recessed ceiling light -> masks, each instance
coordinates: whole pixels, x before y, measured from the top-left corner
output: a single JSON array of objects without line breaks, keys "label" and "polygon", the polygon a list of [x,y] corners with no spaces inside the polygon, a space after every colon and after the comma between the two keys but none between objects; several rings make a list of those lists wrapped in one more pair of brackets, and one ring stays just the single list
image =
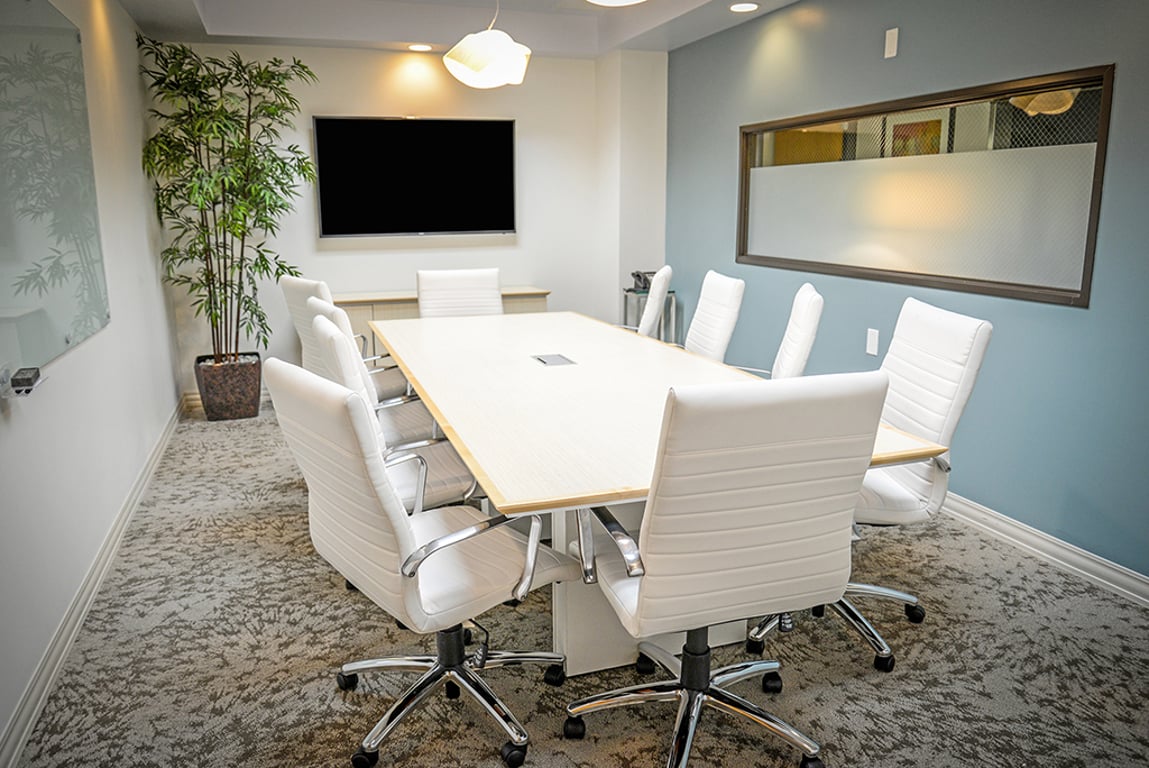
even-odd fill
[{"label": "recessed ceiling light", "polygon": [[730,6],[729,10],[736,13],[749,13],[758,10],[759,6],[757,3],[749,2],[738,2],[740,3],[735,3]]},{"label": "recessed ceiling light", "polygon": [[428,44],[410,44],[408,47],[409,50],[415,52],[427,52],[432,50],[432,46]]}]

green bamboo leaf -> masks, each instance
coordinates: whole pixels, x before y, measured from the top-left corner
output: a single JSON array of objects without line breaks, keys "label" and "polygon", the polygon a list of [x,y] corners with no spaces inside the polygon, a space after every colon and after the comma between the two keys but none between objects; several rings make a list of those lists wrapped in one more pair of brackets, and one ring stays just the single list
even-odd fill
[{"label": "green bamboo leaf", "polygon": [[162,43],[138,35],[137,44],[145,59],[140,69],[154,101],[149,113],[156,127],[143,148],[142,166],[155,185],[156,210],[169,235],[169,244],[160,252],[166,281],[187,290],[196,314],[205,316],[212,328],[214,355],[234,355],[234,331],[238,328],[259,346],[266,347],[270,334],[267,317],[258,301],[258,280],[299,273],[265,246],[266,237],[276,235],[281,217],[292,209],[291,200],[299,195],[298,184],[313,182],[317,175],[308,155],[296,145],[281,146],[279,127],[291,127],[300,107],[291,86],[318,82],[314,72],[296,58],[290,64],[279,58],[248,62],[235,50],[223,57],[200,56],[186,45]]}]

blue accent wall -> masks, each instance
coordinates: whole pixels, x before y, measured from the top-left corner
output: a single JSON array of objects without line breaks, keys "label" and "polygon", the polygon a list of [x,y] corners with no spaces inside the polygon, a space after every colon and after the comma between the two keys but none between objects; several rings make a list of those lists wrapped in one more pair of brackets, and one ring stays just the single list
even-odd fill
[{"label": "blue accent wall", "polygon": [[[796,290],[807,279],[826,297],[824,316],[807,373],[875,369],[886,349],[902,300],[910,295],[951,310],[991,320],[995,331],[982,372],[953,444],[952,492],[1142,574],[1149,574],[1149,118],[1149,3],[1141,0],[964,0],[960,2],[885,0],[811,0],[798,3],[672,52],[669,59],[667,262],[675,268],[674,285],[688,322],[705,272],[710,268],[747,280],[741,319],[727,356],[728,362],[770,367]],[[735,264],[739,125],[1110,63],[1117,66],[1090,307],[1085,309]],[[885,29],[900,27],[898,57],[883,60]],[[879,358],[864,354],[867,327],[881,331]]]}]

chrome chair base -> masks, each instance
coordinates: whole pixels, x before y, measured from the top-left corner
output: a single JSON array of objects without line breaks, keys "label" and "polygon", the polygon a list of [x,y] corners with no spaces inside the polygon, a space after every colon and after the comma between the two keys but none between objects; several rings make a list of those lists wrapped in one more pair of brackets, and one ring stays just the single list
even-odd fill
[{"label": "chrome chair base", "polygon": [[[358,674],[365,672],[421,672],[420,678],[398,698],[362,741],[359,749],[352,757],[353,768],[368,768],[376,764],[380,746],[390,733],[433,692],[441,686],[445,686],[448,698],[457,698],[463,690],[477,700],[507,734],[509,741],[501,750],[502,759],[511,768],[523,765],[529,740],[527,731],[511,711],[478,674],[478,670],[526,664],[563,665],[564,657],[559,654],[529,651],[487,651],[485,644],[474,654],[465,654],[463,625],[457,625],[436,634],[437,655],[413,655],[363,660],[344,664],[336,677],[340,690],[354,690],[358,683]],[[548,669],[547,681],[557,685],[554,678]]]},{"label": "chrome chair base", "polygon": [[750,720],[804,752],[800,768],[822,768],[818,744],[789,724],[753,703],[724,689],[725,685],[758,675],[776,675],[780,663],[766,660],[746,662],[710,671],[710,650],[707,644],[707,628],[688,631],[681,661],[657,646],[640,642],[639,651],[676,676],[675,680],[632,686],[581,699],[568,705],[564,733],[566,738],[582,738],[585,734],[584,715],[603,710],[650,702],[677,701],[679,706],[666,768],[685,768],[704,708],[711,708]]},{"label": "chrome chair base", "polygon": [[[893,669],[895,661],[891,647],[866,618],[848,598],[855,597],[871,597],[902,602],[906,616],[913,623],[922,623],[926,613],[915,596],[893,589],[867,584],[850,582],[847,586],[842,599],[829,605],[875,652],[874,665],[877,670],[889,672]],[[748,634],[747,651],[762,653],[764,638],[771,632],[785,624],[783,615],[765,616]],[[822,615],[816,608],[815,615]]]}]

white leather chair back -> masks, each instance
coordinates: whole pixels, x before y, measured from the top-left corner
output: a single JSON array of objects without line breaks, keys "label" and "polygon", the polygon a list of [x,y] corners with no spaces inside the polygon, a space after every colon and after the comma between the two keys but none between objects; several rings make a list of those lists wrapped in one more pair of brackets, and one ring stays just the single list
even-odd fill
[{"label": "white leather chair back", "polygon": [[[893,426],[944,445],[950,445],[979,373],[992,332],[992,323],[935,307],[910,297],[905,300],[881,368],[890,376],[890,388],[882,419]],[[931,461],[889,467],[883,473],[924,501],[926,514],[935,514],[944,501],[948,486],[948,474]]]},{"label": "white leather chair back", "polygon": [[309,297],[306,303],[307,309],[313,316],[322,315],[330,321],[349,339],[354,341],[355,333],[351,325],[350,319],[345,310],[331,302],[317,297]]},{"label": "white leather chair back", "polygon": [[888,378],[880,371],[766,381],[675,388],[668,392],[655,470],[638,540],[645,571],[638,587],[634,630],[638,637],[718,623],[834,602],[842,596],[850,575],[852,517],[863,475],[870,461]]},{"label": "white leather chair back", "polygon": [[771,379],[777,379],[795,377],[803,374],[815,340],[824,304],[823,296],[809,283],[804,283],[796,293],[792,306],[792,310],[783,337],[771,369]]},{"label": "white leather chair back", "polygon": [[336,383],[272,357],[264,363],[264,375],[280,426],[307,483],[310,535],[316,551],[372,600],[401,621],[409,618],[406,606],[407,593],[418,579],[406,579],[400,575],[400,564],[415,548],[408,515],[390,483],[384,464],[374,413],[362,396]]},{"label": "white leather chair back", "polygon": [[312,332],[312,322],[313,312],[307,307],[307,300],[313,296],[332,304],[334,298],[325,282],[284,275],[279,281],[295,329],[301,343],[301,363],[304,368],[323,376],[327,376],[321,356]]},{"label": "white leather chair back", "polygon": [[[313,316],[321,316],[334,325],[350,344],[339,344],[340,367],[335,367],[335,362],[330,344],[317,337],[315,342],[320,349],[321,358],[327,370],[327,377],[350,388],[361,392],[369,403],[376,403],[379,398],[379,392],[374,379],[365,365],[355,342],[355,335],[347,313],[341,308],[331,303],[313,297],[308,299],[307,306],[313,312]],[[347,365],[351,365],[363,381],[360,385],[353,385],[347,375]],[[342,359],[348,352],[354,357],[353,362],[347,362]],[[313,321],[313,334],[316,327]]]},{"label": "white leather chair back", "polygon": [[[332,380],[360,394],[370,404],[378,403],[378,394],[374,383],[353,341],[331,320],[325,314],[317,313],[313,320],[313,331],[326,368],[331,375]],[[308,303],[318,304],[315,299]]]},{"label": "white leather chair back", "polygon": [[420,317],[457,316],[503,314],[502,296],[498,268],[480,268],[474,269],[442,270],[417,270],[417,294]]},{"label": "white leather chair back", "polygon": [[739,315],[745,286],[744,281],[726,276],[711,270],[705,276],[697,306],[687,333],[684,345],[686,349],[719,361],[723,361]]},{"label": "white leather chair back", "polygon": [[665,304],[670,282],[673,272],[671,266],[664,264],[654,275],[651,281],[647,297],[647,301],[637,327],[637,332],[642,335],[650,337],[656,335]]}]

